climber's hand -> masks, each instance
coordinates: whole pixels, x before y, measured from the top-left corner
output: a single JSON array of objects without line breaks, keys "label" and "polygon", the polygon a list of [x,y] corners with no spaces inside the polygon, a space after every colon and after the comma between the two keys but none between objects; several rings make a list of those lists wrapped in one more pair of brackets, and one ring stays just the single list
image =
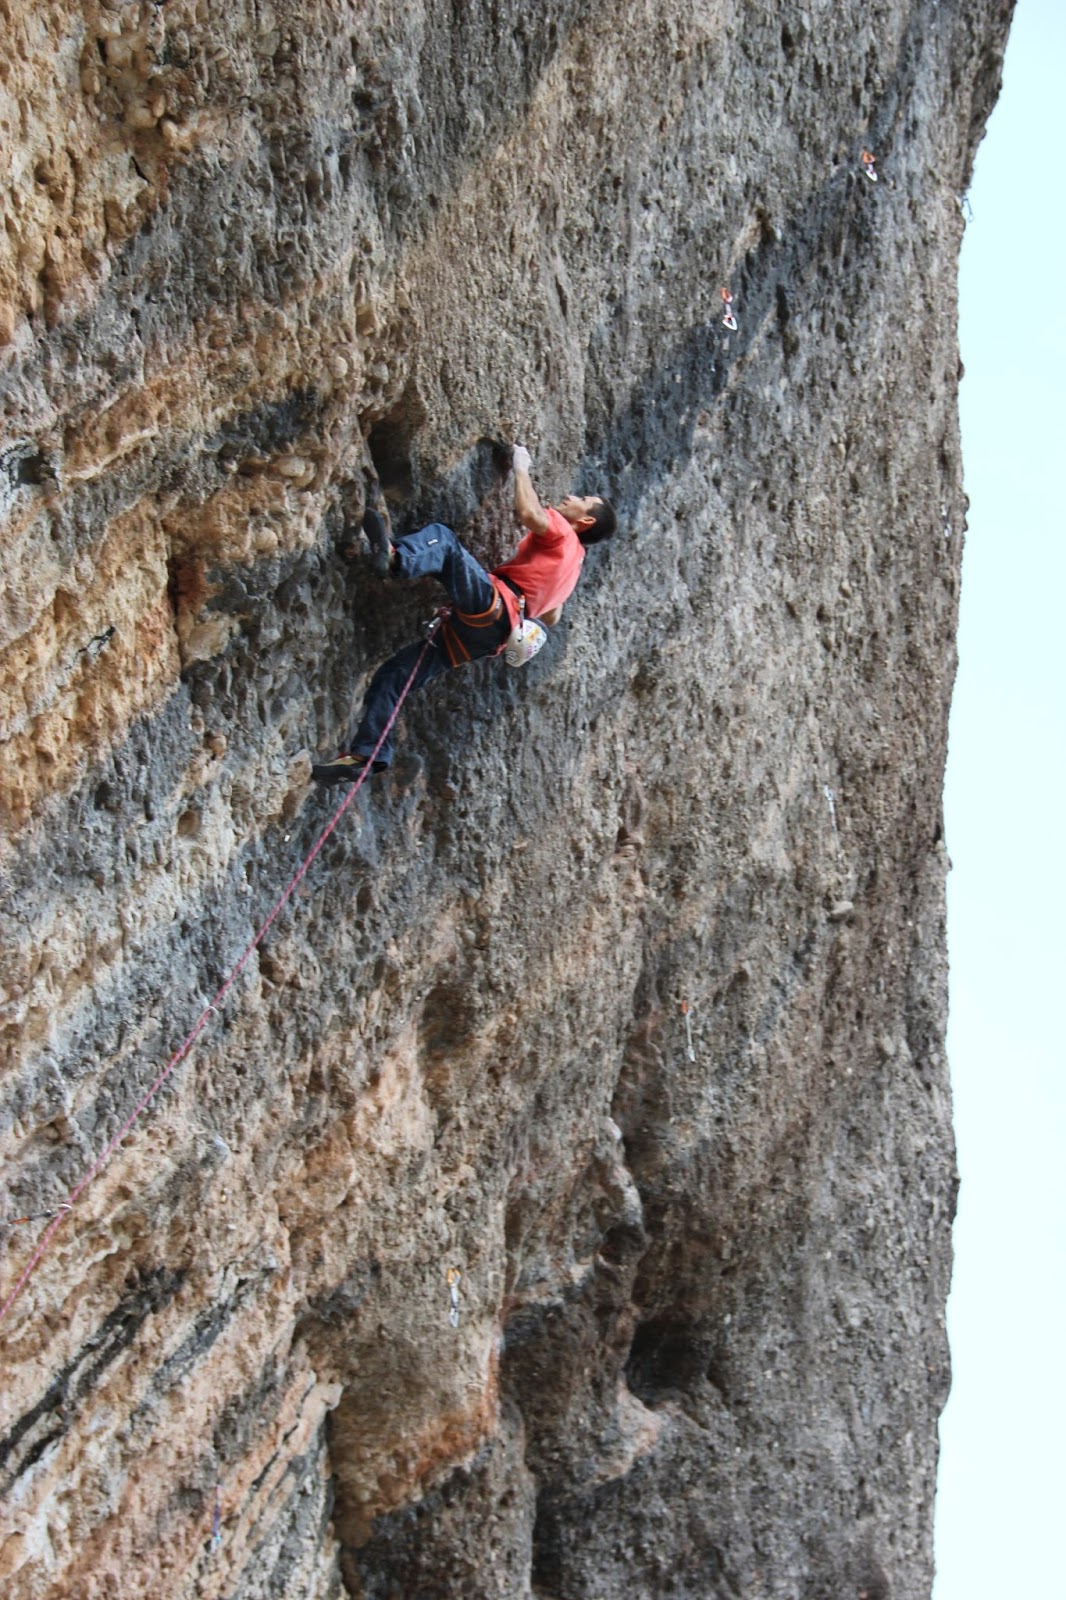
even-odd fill
[{"label": "climber's hand", "polygon": [[515,476],[515,512],[520,522],[533,533],[544,534],[548,527],[546,515],[534,489],[529,474],[532,463],[529,451],[523,445],[515,445],[513,452],[513,464]]}]

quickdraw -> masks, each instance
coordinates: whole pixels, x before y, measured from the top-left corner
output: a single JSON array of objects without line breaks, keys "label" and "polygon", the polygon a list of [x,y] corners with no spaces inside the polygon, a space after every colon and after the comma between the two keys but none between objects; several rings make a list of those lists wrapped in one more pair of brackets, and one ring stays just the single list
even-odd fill
[{"label": "quickdraw", "polygon": [[3,1219],[0,1219],[0,1226],[8,1226],[26,1224],[42,1220],[47,1220],[58,1216],[62,1213],[71,1211],[74,1207],[68,1202],[62,1202],[54,1210]]},{"label": "quickdraw", "polygon": [[222,1534],[221,1530],[222,1516],[221,1489],[220,1483],[216,1483],[216,1489],[212,1523],[211,1542],[212,1550],[216,1551],[220,1548],[222,1541]]},{"label": "quickdraw", "polygon": [[688,1060],[695,1063],[697,1057],[694,1045],[691,1020],[691,1008],[688,1000],[682,1000],[680,1008],[685,1022]]},{"label": "quickdraw", "polygon": [[453,1328],[458,1328],[460,1303],[458,1286],[462,1275],[460,1269],[451,1266],[446,1273],[446,1279],[449,1289],[450,1299],[449,1322]]},{"label": "quickdraw", "polygon": [[719,292],[724,306],[723,325],[728,331],[737,331],[738,325],[733,310],[733,296],[728,287],[723,286]]}]

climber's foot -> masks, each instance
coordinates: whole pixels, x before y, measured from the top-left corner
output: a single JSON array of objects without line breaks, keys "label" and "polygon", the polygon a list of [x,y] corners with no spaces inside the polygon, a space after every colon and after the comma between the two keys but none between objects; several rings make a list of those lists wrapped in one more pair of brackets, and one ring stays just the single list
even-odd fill
[{"label": "climber's foot", "polygon": [[394,549],[391,539],[391,529],[388,509],[379,482],[368,478],[365,505],[362,521],[362,527],[369,546],[371,566],[378,575],[384,576],[394,568]]},{"label": "climber's foot", "polygon": [[313,780],[324,785],[330,785],[342,782],[356,782],[366,769],[367,760],[366,756],[343,753],[330,762],[312,765],[311,774]]},{"label": "climber's foot", "polygon": [[394,550],[386,524],[379,512],[368,506],[363,517],[363,530],[366,536],[370,551],[370,561],[373,571],[380,576],[384,576],[392,570],[394,563]]}]

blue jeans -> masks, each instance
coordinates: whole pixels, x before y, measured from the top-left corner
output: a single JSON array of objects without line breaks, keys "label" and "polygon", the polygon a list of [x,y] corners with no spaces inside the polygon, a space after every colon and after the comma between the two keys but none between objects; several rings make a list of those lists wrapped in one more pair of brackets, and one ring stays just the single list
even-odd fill
[{"label": "blue jeans", "polygon": [[[451,527],[435,522],[396,542],[396,575],[412,580],[428,576],[437,577],[447,590],[457,611],[474,616],[490,611],[496,599],[496,590],[488,573],[461,544]],[[347,744],[350,753],[371,756],[423,647],[421,640],[401,649],[379,668],[369,686],[358,725]],[[504,610],[499,623],[473,631],[453,622],[471,659],[496,654],[510,632],[510,623]],[[438,636],[426,650],[412,685],[412,692],[449,670],[452,664]],[[392,729],[374,760],[375,771],[387,767],[393,759]]]}]

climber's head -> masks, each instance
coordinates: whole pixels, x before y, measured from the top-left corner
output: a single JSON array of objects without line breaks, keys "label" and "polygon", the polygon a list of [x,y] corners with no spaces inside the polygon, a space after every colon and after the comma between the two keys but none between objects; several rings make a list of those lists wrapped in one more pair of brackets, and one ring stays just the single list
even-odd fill
[{"label": "climber's head", "polygon": [[588,546],[611,538],[615,532],[617,524],[614,510],[609,501],[599,495],[585,496],[567,495],[556,508],[575,530],[582,544]]}]

